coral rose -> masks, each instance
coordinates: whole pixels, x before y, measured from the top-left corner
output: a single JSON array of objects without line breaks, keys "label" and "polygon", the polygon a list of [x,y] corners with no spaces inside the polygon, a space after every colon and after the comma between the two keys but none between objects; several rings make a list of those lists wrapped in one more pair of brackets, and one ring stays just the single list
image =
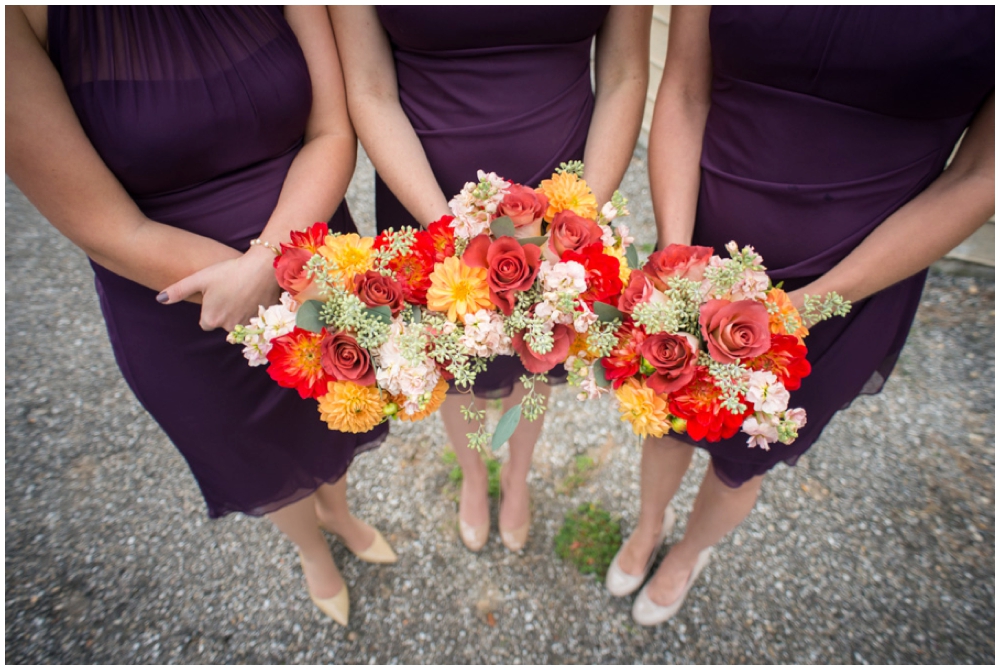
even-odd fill
[{"label": "coral rose", "polygon": [[549,248],[561,259],[564,252],[569,251],[576,251],[602,240],[602,232],[599,226],[593,221],[580,216],[569,210],[564,210],[555,215],[548,231],[549,239]]},{"label": "coral rose", "polygon": [[472,239],[462,257],[463,262],[470,267],[483,268],[487,270],[487,282],[491,302],[507,316],[511,314],[516,301],[517,293],[530,289],[539,271],[541,255],[540,247],[532,244],[522,245],[513,238],[506,236],[492,242],[488,235],[483,234]]},{"label": "coral rose", "polygon": [[663,295],[656,290],[648,276],[640,270],[633,270],[629,277],[629,282],[618,301],[618,309],[627,314],[631,315],[636,305],[665,299]]},{"label": "coral rose", "polygon": [[740,359],[752,358],[764,354],[770,348],[769,315],[767,309],[763,304],[752,301],[732,301],[714,299],[706,302],[701,308],[699,322],[709,353],[714,360],[724,363],[733,363]]},{"label": "coral rose", "polygon": [[376,383],[375,371],[368,352],[360,346],[353,337],[342,331],[333,334],[327,333],[320,344],[321,354],[321,366],[326,373],[338,381],[351,381],[363,386],[370,386]]},{"label": "coral rose", "polygon": [[639,344],[639,351],[644,359],[655,369],[655,373],[647,378],[646,385],[658,393],[667,394],[684,387],[694,379],[697,368],[697,340],[687,333],[675,334],[661,332],[649,336]]},{"label": "coral rose", "polygon": [[506,216],[510,218],[515,228],[515,237],[520,238],[537,236],[541,235],[541,226],[544,215],[548,207],[548,198],[543,194],[521,185],[512,184],[497,210],[497,217]]},{"label": "coral rose", "polygon": [[677,277],[698,281],[703,279],[704,273],[714,250],[708,247],[672,244],[663,249],[652,253],[642,269],[651,279],[655,287],[665,291],[667,282],[670,278]]},{"label": "coral rose", "polygon": [[570,347],[575,337],[575,333],[571,327],[563,324],[558,324],[553,327],[553,347],[547,354],[539,354],[533,351],[525,340],[523,331],[516,334],[512,339],[512,346],[519,356],[524,367],[533,374],[539,374],[547,372],[567,358]]},{"label": "coral rose", "polygon": [[305,267],[313,254],[305,249],[287,246],[282,253],[274,259],[274,267],[276,279],[279,287],[293,295],[300,293],[313,281],[308,275]]},{"label": "coral rose", "polygon": [[355,293],[364,304],[370,307],[389,306],[393,316],[397,315],[402,309],[404,305],[402,287],[396,279],[381,275],[378,271],[370,270],[362,274],[357,274],[354,278]]}]

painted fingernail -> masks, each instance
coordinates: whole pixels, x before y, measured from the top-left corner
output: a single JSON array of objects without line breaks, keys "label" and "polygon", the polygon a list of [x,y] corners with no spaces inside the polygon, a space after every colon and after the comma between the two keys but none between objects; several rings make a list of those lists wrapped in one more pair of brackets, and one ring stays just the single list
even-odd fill
[{"label": "painted fingernail", "polygon": [[167,302],[169,298],[168,294],[164,291],[162,292],[161,292],[156,296],[156,300],[160,303],[165,303]]}]

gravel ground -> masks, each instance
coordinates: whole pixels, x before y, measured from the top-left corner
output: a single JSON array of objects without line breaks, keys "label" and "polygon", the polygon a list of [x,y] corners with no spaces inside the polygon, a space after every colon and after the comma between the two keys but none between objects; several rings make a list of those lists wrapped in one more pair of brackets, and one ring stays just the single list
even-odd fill
[{"label": "gravel ground", "polygon": [[[50,227],[8,180],[6,187],[6,368],[5,421],[6,661],[16,663],[408,663],[738,663],[994,663],[995,611],[994,577],[995,313],[993,271],[933,272],[901,363],[881,395],[859,399],[829,425],[822,439],[795,468],[778,467],[770,476],[757,507],[743,525],[723,542],[679,615],[667,625],[645,630],[631,623],[629,598],[619,600],[554,556],[553,541],[566,511],[590,500],[620,514],[627,535],[638,515],[638,442],[607,401],[580,408],[567,388],[556,390],[531,475],[534,514],[531,541],[521,557],[506,552],[495,533],[481,555],[468,553],[457,540],[455,495],[442,457],[445,439],[440,419],[396,427],[382,449],[359,457],[351,471],[351,496],[356,513],[382,529],[401,556],[397,565],[381,567],[360,563],[337,543],[331,547],[351,589],[352,619],[347,630],[329,623],[308,600],[294,550],[267,521],[235,515],[211,523],[181,457],[134,399],[114,364],[84,256]],[[639,241],[652,244],[651,209],[641,148],[626,179]],[[364,230],[371,231],[371,171],[364,156],[349,197]],[[558,491],[580,454],[591,455],[600,465],[588,482],[568,495]],[[676,502],[681,515],[678,538],[708,460],[699,453]],[[67,335],[57,357],[47,333]]]}]

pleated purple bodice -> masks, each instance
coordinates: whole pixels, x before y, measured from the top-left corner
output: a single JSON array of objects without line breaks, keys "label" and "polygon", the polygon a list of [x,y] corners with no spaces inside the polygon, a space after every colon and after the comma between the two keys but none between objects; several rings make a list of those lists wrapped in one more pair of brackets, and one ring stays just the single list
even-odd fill
[{"label": "pleated purple bodice", "polygon": [[[721,251],[728,240],[755,247],[763,256],[771,277],[790,290],[807,284],[842,260],[886,218],[926,188],[940,174],[959,137],[994,86],[994,9],[990,7],[735,7],[713,7],[709,21],[713,68],[710,109],[704,135],[700,192],[694,242]],[[895,364],[912,322],[926,275],[922,272],[856,304],[850,315],[819,324],[806,340],[814,372],[792,396],[792,406],[805,406],[810,420],[793,446],[773,445],[770,452],[747,448],[745,435],[705,447],[713,454],[720,477],[737,484],[783,461],[793,462],[814,442],[833,415],[860,393],[878,390]]]},{"label": "pleated purple bodice", "polygon": [[[301,147],[312,98],[308,66],[280,7],[53,6],[49,8],[49,50],[78,118],[94,147],[147,217],[245,250],[270,219],[290,165]],[[159,305],[155,292],[93,263],[96,284],[116,360],[133,392],[181,451],[196,478],[213,518],[234,511],[261,515],[307,495],[321,484],[343,476],[356,451],[376,445],[386,434],[386,426],[362,436],[330,432],[319,419],[315,401],[301,399],[294,390],[278,388],[263,368],[249,368],[238,347],[226,343],[224,331],[201,331],[198,304]],[[330,221],[332,230],[355,231],[347,209],[341,206]]]}]

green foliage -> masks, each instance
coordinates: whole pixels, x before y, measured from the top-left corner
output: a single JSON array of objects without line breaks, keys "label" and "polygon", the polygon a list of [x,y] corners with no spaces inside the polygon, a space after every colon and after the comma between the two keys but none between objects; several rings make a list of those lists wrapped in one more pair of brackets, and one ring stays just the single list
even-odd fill
[{"label": "green foliage", "polygon": [[559,174],[570,173],[574,174],[583,179],[584,163],[578,160],[573,160],[575,161],[562,162],[558,168],[554,171]]},{"label": "green foliage", "polygon": [[[501,464],[497,459],[487,458],[485,464],[487,468],[488,478],[488,495],[492,498],[498,498],[500,493],[500,476]],[[449,473],[449,480],[456,488],[460,485],[463,479],[463,474],[460,466],[457,465],[457,458],[453,451],[448,450],[442,456],[442,461],[446,464],[455,464]]]},{"label": "green foliage", "polygon": [[808,295],[804,296],[804,308],[801,313],[802,318],[809,327],[821,321],[837,316],[846,316],[851,308],[851,301],[845,299],[834,291],[823,296]]},{"label": "green foliage", "polygon": [[562,559],[571,563],[583,574],[593,574],[598,579],[603,579],[610,564],[622,543],[620,521],[619,517],[613,517],[596,503],[584,503],[575,510],[566,514],[564,523],[555,539],[556,554]]},{"label": "green foliage", "polygon": [[559,493],[568,494],[581,486],[589,480],[590,476],[597,466],[596,462],[588,456],[584,455],[578,455],[574,462],[573,472],[566,477],[561,483],[559,489]]}]

